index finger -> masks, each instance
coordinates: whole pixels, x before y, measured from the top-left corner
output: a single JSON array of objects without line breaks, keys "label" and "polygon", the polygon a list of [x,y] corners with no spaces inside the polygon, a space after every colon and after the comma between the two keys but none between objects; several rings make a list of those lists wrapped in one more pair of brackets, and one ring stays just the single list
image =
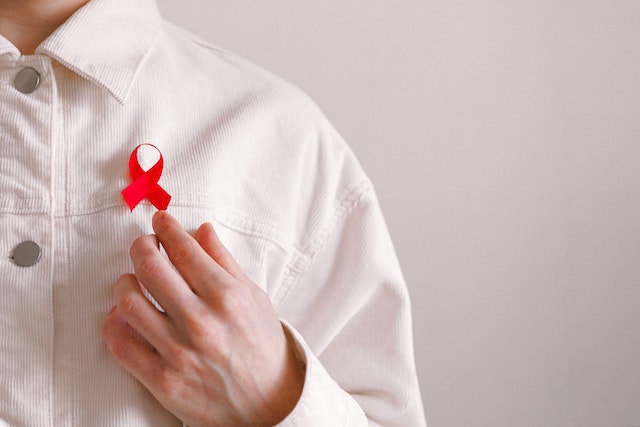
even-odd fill
[{"label": "index finger", "polygon": [[188,233],[184,229],[178,221],[166,212],[160,211],[153,216],[152,224],[157,237],[164,248],[171,262],[197,295],[204,296],[212,286],[218,288],[226,286],[232,276],[221,266],[207,254],[197,241]]},{"label": "index finger", "polygon": [[171,266],[164,256],[160,253],[155,235],[147,235],[136,238],[130,249],[130,255],[136,276],[138,280],[168,314],[173,317],[180,312],[180,308],[188,304],[190,299],[196,297],[185,281]]}]

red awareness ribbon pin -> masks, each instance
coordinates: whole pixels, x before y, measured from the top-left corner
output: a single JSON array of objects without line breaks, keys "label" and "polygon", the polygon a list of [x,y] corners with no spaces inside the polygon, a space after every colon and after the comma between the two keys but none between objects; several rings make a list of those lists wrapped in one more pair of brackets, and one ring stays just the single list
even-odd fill
[{"label": "red awareness ribbon pin", "polygon": [[[129,170],[133,182],[122,191],[122,194],[131,211],[143,200],[146,198],[159,210],[166,210],[170,202],[171,197],[158,183],[162,173],[164,163],[162,155],[158,149],[153,144],[139,144],[133,151],[130,157],[129,164]],[[159,153],[159,160],[149,169],[145,171],[141,166],[138,160],[138,150],[144,146],[149,146],[154,148]]]}]

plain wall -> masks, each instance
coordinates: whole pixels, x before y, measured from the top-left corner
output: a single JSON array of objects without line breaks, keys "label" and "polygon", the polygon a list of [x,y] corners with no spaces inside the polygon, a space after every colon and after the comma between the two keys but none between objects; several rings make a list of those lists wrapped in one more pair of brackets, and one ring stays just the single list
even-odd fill
[{"label": "plain wall", "polygon": [[640,1],[537,0],[441,1],[326,0],[322,1],[158,1],[165,18],[284,77],[311,95],[353,148],[375,185],[412,295],[416,357],[429,427],[505,426],[640,426]]}]

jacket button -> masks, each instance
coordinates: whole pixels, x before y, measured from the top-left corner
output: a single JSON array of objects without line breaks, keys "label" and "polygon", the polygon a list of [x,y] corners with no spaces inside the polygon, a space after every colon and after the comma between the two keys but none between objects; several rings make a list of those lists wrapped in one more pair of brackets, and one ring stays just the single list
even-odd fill
[{"label": "jacket button", "polygon": [[32,241],[26,241],[21,243],[14,249],[12,257],[14,263],[19,266],[26,267],[32,266],[36,264],[40,259],[41,255],[41,250],[40,246],[36,243]]},{"label": "jacket button", "polygon": [[20,92],[25,94],[29,94],[33,92],[37,89],[39,85],[41,80],[40,75],[35,69],[30,67],[27,67],[18,72],[14,80],[14,87]]}]

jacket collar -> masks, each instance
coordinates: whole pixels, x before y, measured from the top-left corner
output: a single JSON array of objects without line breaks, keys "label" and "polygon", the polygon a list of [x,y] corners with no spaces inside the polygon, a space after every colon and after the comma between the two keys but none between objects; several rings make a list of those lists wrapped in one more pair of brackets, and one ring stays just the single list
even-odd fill
[{"label": "jacket collar", "polygon": [[[47,55],[92,82],[105,88],[120,102],[124,103],[137,75],[158,35],[161,24],[161,17],[154,0],[91,0],[74,14],[35,50],[35,55]],[[8,41],[0,36],[0,50],[9,50]]]}]

